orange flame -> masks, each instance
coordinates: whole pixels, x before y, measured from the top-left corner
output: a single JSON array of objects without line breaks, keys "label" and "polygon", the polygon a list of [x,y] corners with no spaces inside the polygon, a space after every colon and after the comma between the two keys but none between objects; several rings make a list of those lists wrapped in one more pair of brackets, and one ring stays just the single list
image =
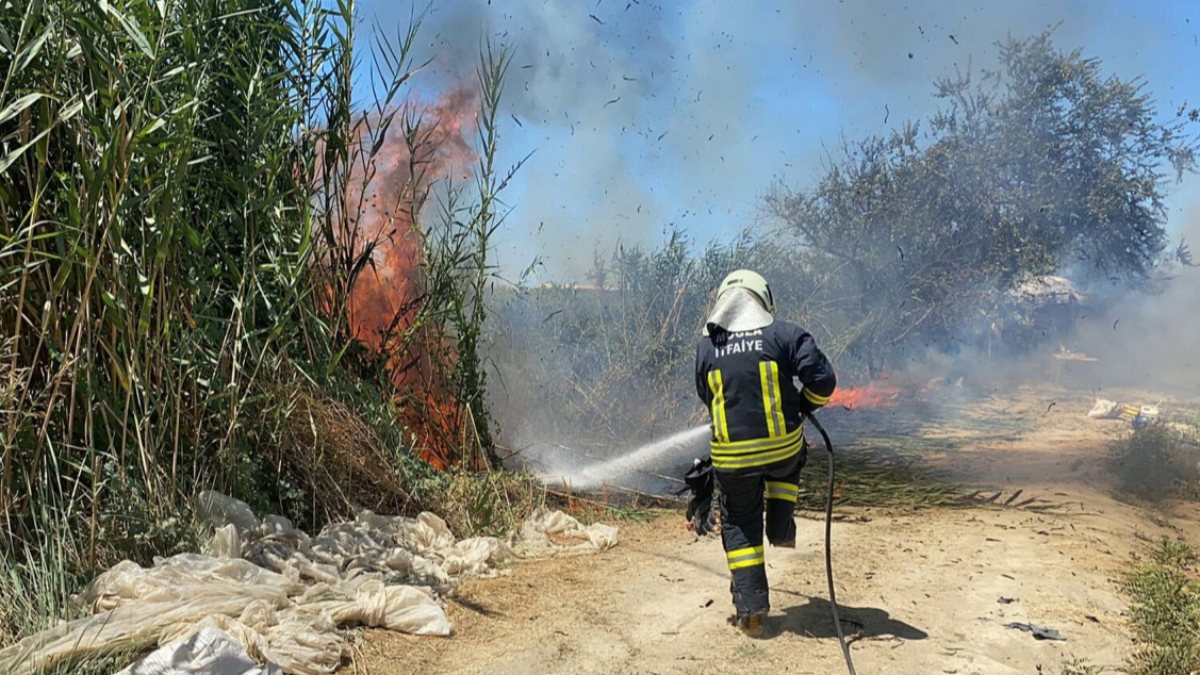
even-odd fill
[{"label": "orange flame", "polygon": [[[461,434],[465,413],[442,376],[452,368],[456,356],[451,340],[429,327],[413,325],[421,302],[421,271],[424,253],[419,213],[411,213],[412,195],[447,177],[459,179],[469,174],[469,167],[476,157],[467,139],[476,130],[477,90],[463,85],[449,92],[432,104],[419,106],[421,137],[411,152],[402,127],[406,112],[399,113],[369,168],[357,166],[349,183],[360,187],[369,176],[368,190],[352,199],[360,215],[351,232],[364,247],[373,242],[372,265],[361,273],[352,290],[347,311],[352,333],[364,346],[385,358],[401,405],[401,421],[419,438],[421,458],[442,469],[451,463],[451,449]],[[360,136],[361,153],[370,145],[369,125],[364,123]]]},{"label": "orange flame", "polygon": [[[407,207],[415,190],[427,190],[432,183],[448,176],[462,178],[476,156],[467,141],[467,134],[474,131],[474,112],[477,106],[477,91],[462,86],[446,94],[437,103],[421,108],[420,115],[423,132],[415,150],[415,162],[401,130],[400,113],[371,166],[369,191],[361,196],[362,214],[356,226],[361,240],[379,242],[372,254],[373,268],[360,276],[353,290],[349,311],[354,334],[369,347],[386,351],[385,336],[405,332],[416,312],[423,251],[420,227]],[[416,178],[421,184],[413,185],[413,163],[420,171]]]},{"label": "orange flame", "polygon": [[891,408],[900,402],[903,389],[896,385],[886,382],[873,382],[861,387],[838,388],[832,396],[828,405],[833,406],[840,406],[848,410],[876,408]]}]

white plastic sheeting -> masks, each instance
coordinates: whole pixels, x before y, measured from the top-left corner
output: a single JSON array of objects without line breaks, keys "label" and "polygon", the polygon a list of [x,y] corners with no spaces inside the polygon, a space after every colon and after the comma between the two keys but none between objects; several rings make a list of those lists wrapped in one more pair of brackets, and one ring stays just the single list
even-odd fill
[{"label": "white plastic sheeting", "polygon": [[[574,518],[560,511],[539,510],[523,523],[520,535],[522,554],[528,556],[589,553],[610,548],[616,545],[618,540],[618,531],[616,527],[598,523],[585,527]],[[572,540],[577,543],[568,544]]]},{"label": "white plastic sheeting", "polygon": [[[520,534],[509,542],[488,536],[456,540],[444,520],[428,512],[412,518],[362,512],[352,521],[330,524],[314,537],[296,528],[285,518],[271,515],[261,520],[244,503],[211,491],[201,494],[199,513],[217,529],[203,552],[160,559],[149,569],[127,560],[100,575],[75,599],[92,614],[35,635],[0,652],[0,672],[31,673],[72,659],[124,649],[164,647],[130,667],[128,675],[166,675],[204,671],[202,660],[216,654],[234,654],[225,660],[239,675],[274,672],[250,667],[264,663],[288,673],[311,675],[334,672],[349,650],[340,627],[355,625],[384,628],[419,635],[449,636],[453,628],[436,597],[452,592],[458,576],[491,574],[511,558],[595,552],[617,545],[617,529],[603,524],[585,526],[560,511],[538,511],[523,523]],[[247,658],[252,666],[236,671]],[[242,652],[229,652],[233,644]]]},{"label": "white plastic sheeting", "polygon": [[283,672],[275,665],[261,666],[251,659],[241,644],[225,632],[206,625],[188,638],[167,644],[120,671],[116,675],[278,675]]}]

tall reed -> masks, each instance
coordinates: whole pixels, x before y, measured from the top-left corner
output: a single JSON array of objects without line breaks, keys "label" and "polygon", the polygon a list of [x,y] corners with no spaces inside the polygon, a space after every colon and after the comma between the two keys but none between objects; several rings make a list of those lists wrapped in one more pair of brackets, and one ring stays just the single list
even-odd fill
[{"label": "tall reed", "polygon": [[[210,486],[233,493],[262,509],[299,511],[300,520],[326,517],[364,505],[412,506],[411,484],[428,473],[411,453],[412,436],[395,421],[406,404],[384,357],[370,356],[348,318],[354,292],[388,235],[359,228],[385,145],[402,140],[412,163],[409,186],[387,195],[412,228],[430,272],[405,319],[394,326],[405,349],[433,334],[454,351],[451,393],[471,408],[476,439],[489,443],[476,347],[502,179],[495,173],[496,115],[508,53],[488,48],[482,59],[478,196],[454,192],[461,207],[423,213],[442,180],[424,167],[432,126],[408,100],[420,16],[396,35],[375,31],[371,101],[359,101],[363,58],[353,0],[180,0],[89,2],[78,0],[31,0],[0,12],[0,598],[0,644],[66,615],[68,593],[93,571],[125,556],[141,560],[191,547],[197,535],[188,506],[197,489]],[[352,459],[373,465],[367,473],[338,472],[336,454],[343,426],[367,449]],[[433,333],[413,332],[412,325],[432,325]]]}]

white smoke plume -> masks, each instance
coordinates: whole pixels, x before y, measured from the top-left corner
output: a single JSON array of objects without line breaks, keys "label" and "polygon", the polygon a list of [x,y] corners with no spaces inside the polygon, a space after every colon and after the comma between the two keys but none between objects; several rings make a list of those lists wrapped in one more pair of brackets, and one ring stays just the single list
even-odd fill
[{"label": "white smoke plume", "polygon": [[[499,253],[505,273],[511,277],[537,253],[547,262],[543,279],[582,281],[596,243],[609,250],[616,243],[655,243],[671,223],[689,229],[702,242],[756,223],[760,195],[776,177],[800,185],[815,179],[841,137],[856,138],[927,116],[933,110],[932,83],[957,68],[988,68],[995,42],[1056,26],[1057,43],[1082,46],[1123,77],[1145,73],[1168,110],[1194,92],[1176,81],[1180,66],[1195,59],[1194,33],[1200,26],[1200,14],[1181,6],[1176,14],[1132,13],[1126,3],[1012,1],[1003,3],[936,1],[898,5],[864,2],[753,2],[734,5],[717,0],[682,3],[659,0],[441,0],[429,5],[423,30],[433,75],[447,84],[472,76],[483,40],[510,45],[516,52],[504,103],[510,118],[502,148],[511,163],[534,151],[507,197],[514,206]],[[416,5],[379,0],[361,1],[363,19],[389,30],[408,22]]]},{"label": "white smoke plume", "polygon": [[[1090,376],[1096,387],[1130,387],[1146,390],[1157,390],[1183,396],[1200,395],[1200,268],[1178,264],[1173,271],[1175,276],[1164,283],[1160,294],[1147,294],[1136,291],[1117,291],[1104,311],[1086,315],[1078,321],[1076,343],[1080,351],[1100,359]],[[1200,209],[1193,209],[1184,230],[1184,241],[1200,246]]]}]

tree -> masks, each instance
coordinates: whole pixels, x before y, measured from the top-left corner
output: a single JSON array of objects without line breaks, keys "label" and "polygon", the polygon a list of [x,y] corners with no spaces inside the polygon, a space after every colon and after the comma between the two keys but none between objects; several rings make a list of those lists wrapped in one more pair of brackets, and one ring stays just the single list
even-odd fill
[{"label": "tree", "polygon": [[798,191],[777,185],[766,197],[766,205],[835,278],[832,285],[847,301],[841,306],[851,314],[849,348],[876,370],[914,346],[949,348],[987,320],[1006,292],[1024,279],[1071,268],[1077,277],[1109,277],[1139,283],[1149,279],[1168,253],[1163,196],[1170,170],[1176,177],[1195,169],[1196,143],[1187,133],[1192,119],[1179,115],[1172,121],[1160,121],[1143,80],[1103,76],[1099,60],[1055,49],[1049,29],[1036,37],[999,43],[999,66],[976,79],[969,70],[936,83],[936,96],[946,104],[925,126],[913,122],[885,137],[875,136],[845,147],[845,154],[812,189]]}]

